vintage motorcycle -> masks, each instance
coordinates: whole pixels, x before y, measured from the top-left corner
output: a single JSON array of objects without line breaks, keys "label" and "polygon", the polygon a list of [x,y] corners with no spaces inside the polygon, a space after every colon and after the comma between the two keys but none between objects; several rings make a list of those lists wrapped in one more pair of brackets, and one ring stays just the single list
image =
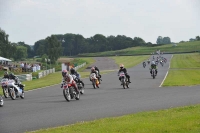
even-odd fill
[{"label": "vintage motorcycle", "polygon": [[9,97],[9,92],[8,83],[8,79],[7,78],[3,78],[1,81],[1,85],[3,90],[4,97],[7,98]]},{"label": "vintage motorcycle", "polygon": [[90,76],[90,81],[91,81],[94,88],[94,89],[99,88],[100,84],[99,80],[97,79],[99,78],[97,78],[95,73],[91,73]]},{"label": "vintage motorcycle", "polygon": [[24,93],[22,93],[22,87],[26,86],[25,85],[21,85],[20,83],[20,85],[16,85],[14,80],[10,79],[12,80],[8,80],[8,85],[7,83],[8,88],[9,92],[8,90],[10,96],[12,100],[14,100],[18,97],[21,97],[21,99],[24,99]]},{"label": "vintage motorcycle", "polygon": [[129,88],[129,82],[128,82],[124,72],[120,72],[118,75],[120,79],[121,83],[121,85],[123,85],[124,90],[126,87]]},{"label": "vintage motorcycle", "polygon": [[4,102],[2,96],[0,96],[0,106],[1,108],[4,104]]},{"label": "vintage motorcycle", "polygon": [[80,94],[77,94],[76,90],[75,89],[72,85],[73,84],[66,84],[66,82],[63,86],[63,94],[65,98],[68,102],[72,99],[74,99],[79,100],[80,98]]},{"label": "vintage motorcycle", "polygon": [[73,78],[76,83],[79,90],[81,94],[84,94],[84,86],[83,81],[80,80],[80,74],[78,78],[76,75],[72,75]]}]

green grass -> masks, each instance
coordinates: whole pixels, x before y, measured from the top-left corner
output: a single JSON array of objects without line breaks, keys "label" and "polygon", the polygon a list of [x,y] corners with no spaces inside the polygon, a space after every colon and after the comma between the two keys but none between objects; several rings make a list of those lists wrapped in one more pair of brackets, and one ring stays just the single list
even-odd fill
[{"label": "green grass", "polygon": [[182,54],[174,55],[171,63],[170,68],[188,68],[186,69],[191,68],[200,68],[200,54],[198,53],[194,54]]},{"label": "green grass", "polygon": [[120,56],[110,57],[115,60],[116,64],[121,65],[119,64],[124,64],[125,68],[130,68],[142,62],[143,61],[148,59],[150,57],[147,55],[143,56]]},{"label": "green grass", "polygon": [[108,118],[101,119],[87,122],[80,122],[72,125],[56,127],[57,128],[51,128],[34,131],[34,133],[199,133],[200,131],[200,105],[197,105],[193,106],[189,106],[163,110],[157,111],[144,112],[133,114],[118,117]]},{"label": "green grass", "polygon": [[196,70],[170,70],[168,75],[166,79],[163,84],[163,86],[185,86],[196,85],[200,85],[200,69]]},{"label": "green grass", "polygon": [[200,54],[180,54],[178,55],[174,55],[171,61],[171,67],[166,79],[163,84],[163,86],[187,86],[196,85],[200,85]]},{"label": "green grass", "polygon": [[112,51],[108,51],[96,53],[92,53],[80,54],[80,56],[103,56],[124,55],[128,55],[145,54],[149,54],[156,51],[158,49],[165,52],[187,52],[196,51],[200,51],[200,41],[196,41],[192,42],[188,42],[182,43],[178,43],[176,47],[171,44],[168,44],[159,46],[153,45],[152,47],[148,46],[141,46],[128,48],[120,50]]}]

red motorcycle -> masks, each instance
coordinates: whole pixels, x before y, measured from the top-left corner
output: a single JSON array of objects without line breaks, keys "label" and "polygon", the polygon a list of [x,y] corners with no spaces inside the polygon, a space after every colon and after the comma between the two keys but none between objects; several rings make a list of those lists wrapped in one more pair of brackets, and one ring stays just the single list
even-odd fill
[{"label": "red motorcycle", "polygon": [[76,90],[72,85],[73,84],[64,84],[63,87],[63,94],[65,98],[68,102],[72,99],[74,99],[79,100],[80,98],[80,94],[77,93]]}]

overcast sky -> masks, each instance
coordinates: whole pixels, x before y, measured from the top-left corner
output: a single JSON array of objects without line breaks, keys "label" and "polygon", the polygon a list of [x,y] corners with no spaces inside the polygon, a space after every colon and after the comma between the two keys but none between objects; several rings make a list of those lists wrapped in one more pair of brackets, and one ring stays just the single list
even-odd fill
[{"label": "overcast sky", "polygon": [[200,34],[200,0],[0,0],[0,28],[6,31],[9,36],[9,40],[12,42],[24,41],[26,44],[33,45],[37,40],[44,39],[52,34],[62,34],[69,33],[80,34],[87,38],[88,38],[97,34],[102,34],[106,36],[113,35],[125,35],[132,38],[137,37],[141,37],[147,42],[155,43],[158,36],[169,36],[173,42],[178,42],[182,40],[189,40],[189,38],[193,38]]}]

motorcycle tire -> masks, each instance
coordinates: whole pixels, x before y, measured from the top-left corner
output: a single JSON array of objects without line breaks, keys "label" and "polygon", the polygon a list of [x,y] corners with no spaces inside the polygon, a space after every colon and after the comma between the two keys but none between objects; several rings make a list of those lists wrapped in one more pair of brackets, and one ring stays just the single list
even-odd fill
[{"label": "motorcycle tire", "polygon": [[76,94],[76,95],[75,99],[78,100],[80,99],[80,94]]},{"label": "motorcycle tire", "polygon": [[4,102],[2,97],[0,95],[0,107],[3,107]]},{"label": "motorcycle tire", "polygon": [[66,90],[68,89],[63,89],[63,94],[65,98],[69,103],[71,99],[70,93]]},{"label": "motorcycle tire", "polygon": [[9,96],[9,92],[7,87],[7,89],[3,88],[3,93],[5,98],[8,98]]},{"label": "motorcycle tire", "polygon": [[92,80],[92,84],[94,88],[95,89],[96,89],[96,85],[95,80]]},{"label": "motorcycle tire", "polygon": [[23,99],[25,98],[25,94],[24,92],[23,97],[21,94],[20,98]]},{"label": "motorcycle tire", "polygon": [[9,91],[11,99],[14,100],[16,99],[16,94],[14,88],[11,88],[13,89],[9,89],[11,90]]}]

